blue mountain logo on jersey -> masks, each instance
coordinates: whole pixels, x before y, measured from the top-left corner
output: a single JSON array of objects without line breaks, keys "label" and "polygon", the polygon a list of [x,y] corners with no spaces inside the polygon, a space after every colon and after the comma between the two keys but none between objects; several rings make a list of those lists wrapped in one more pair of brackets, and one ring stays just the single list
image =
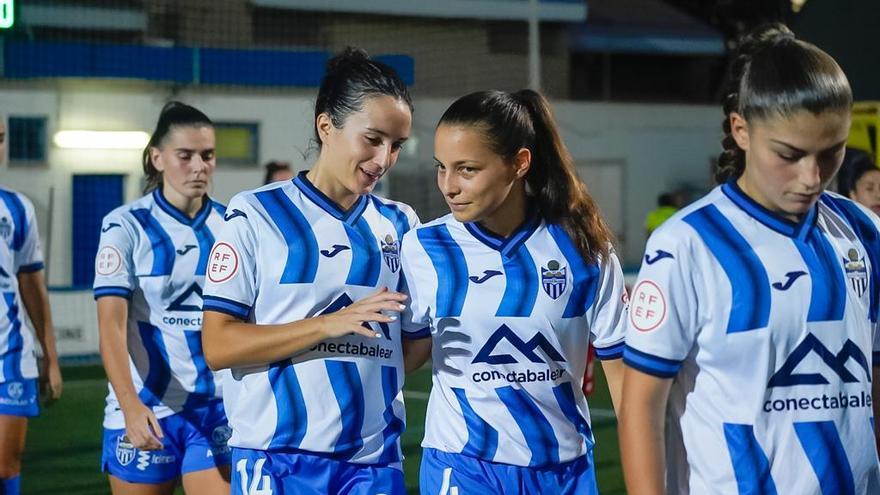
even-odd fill
[{"label": "blue mountain logo on jersey", "polygon": [[521,353],[525,358],[534,363],[547,363],[535,352],[540,349],[546,355],[548,359],[557,362],[565,362],[564,358],[552,345],[542,333],[538,332],[529,341],[524,341],[506,325],[502,325],[491,336],[473,359],[472,363],[485,363],[494,365],[503,364],[514,364],[519,362],[513,355],[501,353],[493,354],[497,346],[503,341],[511,345]]},{"label": "blue mountain logo on jersey", "polygon": [[470,276],[469,280],[477,284],[482,284],[488,280],[495,276],[502,275],[502,271],[492,270],[485,270],[482,276]]},{"label": "blue mountain logo on jersey", "polygon": [[652,265],[657,262],[663,259],[674,259],[674,256],[670,253],[666,251],[657,249],[653,257],[647,254],[644,256],[645,261],[648,265]]},{"label": "blue mountain logo on jersey", "polygon": [[[200,312],[202,311],[202,289],[199,284],[194,282],[179,296],[169,304],[167,311]],[[197,298],[198,302],[188,301],[188,300]]]},{"label": "blue mountain logo on jersey", "polygon": [[785,362],[771,378],[768,384],[768,388],[777,387],[786,387],[798,385],[826,385],[830,383],[827,377],[820,373],[795,373],[795,370],[801,362],[811,354],[816,354],[828,368],[836,374],[837,379],[845,383],[855,383],[860,381],[846,366],[850,360],[854,361],[864,372],[869,383],[872,379],[869,365],[865,355],[853,341],[847,339],[840,350],[836,355],[832,352],[816,337],[811,332],[804,339],[791,353]]},{"label": "blue mountain logo on jersey", "polygon": [[188,244],[184,246],[184,248],[176,250],[177,255],[184,255],[186,254],[193,249],[194,249],[198,246],[190,244]]},{"label": "blue mountain logo on jersey", "polygon": [[101,229],[103,234],[104,233],[105,233],[112,229],[116,227],[121,227],[120,223],[110,222],[110,223]]},{"label": "blue mountain logo on jersey", "polygon": [[11,223],[8,218],[4,216],[4,217],[0,218],[0,237],[5,238],[3,239],[8,239],[11,234],[12,227]]},{"label": "blue mountain logo on jersey", "polygon": [[386,234],[384,240],[380,241],[383,258],[392,273],[396,273],[400,266],[399,247],[398,241],[394,240],[390,234]]},{"label": "blue mountain logo on jersey", "polygon": [[773,288],[782,291],[787,291],[794,283],[798,278],[804,275],[807,275],[807,273],[803,271],[793,271],[785,274],[787,278],[785,282],[774,282],[772,285]]},{"label": "blue mountain logo on jersey", "polygon": [[[347,294],[343,293],[326,308],[320,313],[321,315],[333,313],[353,304],[353,301]],[[374,322],[379,328],[382,334],[387,340],[391,340],[389,325],[383,322]],[[374,331],[376,330],[367,323],[365,322],[360,325],[369,330]]]},{"label": "blue mountain logo on jersey", "polygon": [[560,263],[556,260],[550,260],[546,267],[541,267],[541,276],[543,289],[553,300],[557,299],[565,290],[567,283],[567,271],[566,267],[561,267]]},{"label": "blue mountain logo on jersey", "polygon": [[843,260],[846,276],[849,281],[851,286],[858,296],[862,298],[868,287],[868,283],[867,268],[865,263],[864,256],[861,256],[858,250],[854,248],[849,248],[847,255],[848,259]]},{"label": "blue mountain logo on jersey", "polygon": [[248,218],[246,214],[242,211],[238,209],[232,209],[231,212],[225,214],[224,217],[224,221],[228,222],[229,221],[235,218],[239,217]]},{"label": "blue mountain logo on jersey", "polygon": [[352,249],[349,246],[334,244],[331,250],[323,249],[325,250],[320,250],[320,254],[326,257],[331,258],[335,257],[338,254],[343,251]]}]

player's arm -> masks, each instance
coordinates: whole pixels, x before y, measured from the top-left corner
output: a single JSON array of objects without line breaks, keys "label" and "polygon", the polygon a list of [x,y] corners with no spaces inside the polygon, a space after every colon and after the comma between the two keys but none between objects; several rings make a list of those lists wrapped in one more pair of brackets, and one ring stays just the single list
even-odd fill
[{"label": "player's arm", "polygon": [[206,361],[212,370],[257,365],[264,365],[290,357],[327,339],[356,334],[371,338],[382,337],[363,324],[371,322],[391,323],[398,316],[389,316],[382,311],[396,314],[404,309],[405,295],[382,288],[370,295],[336,312],[284,324],[266,325],[250,323],[225,312],[209,310],[204,311],[202,335],[203,348]]},{"label": "player's arm", "polygon": [[618,430],[624,475],[627,489],[629,493],[644,495],[665,495],[665,474],[666,470],[664,433],[667,402],[673,379],[658,377],[644,373],[628,366],[624,366],[623,393],[618,415]]},{"label": "player's arm", "polygon": [[431,356],[432,346],[432,339],[429,337],[417,339],[403,338],[402,342],[404,361],[405,372],[410,373],[419,369],[424,365]]},{"label": "player's arm", "polygon": [[133,383],[130,369],[127,342],[127,332],[128,300],[122,297],[112,296],[104,296],[97,299],[100,355],[108,378],[112,386],[124,416],[127,436],[135,447],[144,450],[156,450],[162,448],[163,433],[156,417],[150,408],[144,405],[140,399]]},{"label": "player's arm", "polygon": [[623,391],[624,371],[625,367],[621,358],[616,359],[602,360],[601,362],[602,368],[609,390],[615,412],[619,415]]},{"label": "player's arm", "polygon": [[31,321],[37,338],[43,350],[42,368],[40,372],[40,383],[41,395],[47,399],[47,404],[59,399],[62,393],[62,378],[59,363],[48,295],[44,280],[43,269],[33,271],[19,271],[17,276],[21,297],[26,310]]}]

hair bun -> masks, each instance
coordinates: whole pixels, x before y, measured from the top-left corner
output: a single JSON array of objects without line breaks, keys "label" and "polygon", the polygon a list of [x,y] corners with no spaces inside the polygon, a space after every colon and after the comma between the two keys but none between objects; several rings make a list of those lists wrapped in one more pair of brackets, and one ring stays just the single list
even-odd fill
[{"label": "hair bun", "polygon": [[326,72],[331,73],[335,72],[341,69],[341,68],[370,60],[367,52],[363,49],[351,46],[347,46],[346,48],[331,58],[326,65]]}]

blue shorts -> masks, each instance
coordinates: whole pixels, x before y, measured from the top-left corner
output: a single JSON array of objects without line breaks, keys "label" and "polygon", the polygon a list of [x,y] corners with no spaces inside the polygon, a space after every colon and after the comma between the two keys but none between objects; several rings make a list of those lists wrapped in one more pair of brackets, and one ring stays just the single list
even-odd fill
[{"label": "blue shorts", "polygon": [[393,465],[385,464],[375,465],[355,464],[303,452],[283,453],[237,448],[232,448],[233,470],[231,480],[231,495],[247,495],[253,493],[264,493],[310,495],[406,495],[403,473],[398,464]]},{"label": "blue shorts", "polygon": [[524,467],[485,461],[460,454],[452,454],[434,449],[426,448],[423,453],[420,469],[420,491],[422,495],[438,495],[477,494],[484,495],[520,493],[525,494],[560,495],[591,495],[599,493],[595,477],[592,455],[588,454],[577,459],[557,465],[539,468]]},{"label": "blue shorts", "polygon": [[38,390],[37,379],[25,379],[21,381],[9,381],[0,383],[0,415],[5,415],[29,417],[34,417],[39,415]]},{"label": "blue shorts", "polygon": [[104,429],[103,439],[102,470],[120,479],[134,483],[156,484],[175,479],[184,474],[230,464],[230,450],[226,443],[231,434],[223,408],[221,400],[213,400],[203,405],[186,410],[158,420],[164,434],[163,449],[149,451],[136,449],[125,437],[125,429]]}]

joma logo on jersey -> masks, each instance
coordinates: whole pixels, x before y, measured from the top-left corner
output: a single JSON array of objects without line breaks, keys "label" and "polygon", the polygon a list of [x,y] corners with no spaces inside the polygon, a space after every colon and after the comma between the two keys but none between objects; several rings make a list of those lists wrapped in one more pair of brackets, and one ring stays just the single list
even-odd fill
[{"label": "joma logo on jersey", "polygon": [[546,267],[541,267],[542,286],[546,293],[554,300],[558,298],[565,290],[567,283],[566,275],[567,271],[566,267],[561,267],[560,263],[556,260],[550,260]]},{"label": "joma logo on jersey", "polygon": [[847,338],[837,355],[832,352],[816,337],[811,333],[794,349],[784,363],[771,378],[768,383],[768,388],[779,387],[788,387],[798,385],[826,385],[831,383],[825,373],[794,373],[799,364],[811,354],[816,354],[835,376],[831,380],[846,383],[856,383],[861,380],[847,368],[847,363],[852,359],[864,373],[867,382],[871,381],[870,367],[864,354],[855,343]]},{"label": "joma logo on jersey", "polygon": [[[520,354],[533,363],[565,362],[564,358],[552,345],[543,334],[539,332],[528,341],[524,341],[506,325],[502,325],[492,335],[473,359],[472,363],[485,363],[494,365],[503,364],[512,364],[520,362],[510,354],[493,354],[496,348],[504,340],[518,350]],[[544,359],[535,352],[540,349],[548,360]]]},{"label": "joma logo on jersey", "polygon": [[380,241],[381,245],[382,254],[385,261],[390,270],[394,273],[396,273],[400,265],[399,250],[399,243],[393,239],[391,235],[386,235],[384,240]]},{"label": "joma logo on jersey", "polygon": [[[202,311],[202,289],[199,284],[194,282],[179,296],[168,305],[167,311],[198,312]],[[188,302],[190,298],[195,299]]]}]

